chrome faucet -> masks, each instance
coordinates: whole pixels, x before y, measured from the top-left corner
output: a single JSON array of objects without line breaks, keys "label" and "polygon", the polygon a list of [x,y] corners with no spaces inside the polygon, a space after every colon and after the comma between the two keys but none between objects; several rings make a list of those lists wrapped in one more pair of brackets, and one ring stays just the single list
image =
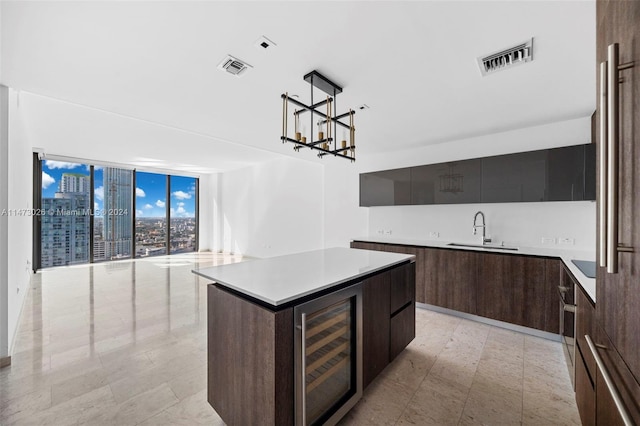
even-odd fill
[{"label": "chrome faucet", "polygon": [[[474,217],[473,230],[473,235],[477,235],[477,228],[482,228],[482,244],[490,243],[491,242],[491,238],[486,238],[486,226],[484,213],[482,211],[478,211],[475,215]],[[482,219],[482,225],[477,225],[477,217],[480,215]]]}]

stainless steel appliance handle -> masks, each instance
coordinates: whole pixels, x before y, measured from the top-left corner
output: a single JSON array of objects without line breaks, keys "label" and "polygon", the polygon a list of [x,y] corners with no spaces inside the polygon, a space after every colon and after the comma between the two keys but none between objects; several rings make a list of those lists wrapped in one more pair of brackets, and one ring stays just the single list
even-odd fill
[{"label": "stainless steel appliance handle", "polygon": [[622,418],[625,425],[630,426],[634,424],[629,414],[626,410],[625,406],[614,384],[612,379],[607,371],[601,358],[597,351],[596,347],[589,335],[585,335],[586,341],[593,355],[599,370],[612,397],[620,415]]},{"label": "stainless steel appliance handle", "polygon": [[306,314],[301,312],[301,342],[302,340],[301,349],[301,397],[302,405],[301,409],[302,413],[302,426],[306,426],[307,417],[306,396],[307,391],[306,388]]},{"label": "stainless steel appliance handle", "polygon": [[599,222],[600,238],[598,242],[599,265],[602,267],[607,267],[607,176],[607,151],[608,147],[607,138],[607,124],[608,120],[607,105],[607,84],[608,80],[607,75],[607,60],[600,64],[600,138],[599,155],[600,153],[599,176],[599,189],[601,202],[599,204]]},{"label": "stainless steel appliance handle", "polygon": [[607,188],[607,224],[606,228],[607,246],[607,256],[606,263],[607,273],[618,273],[618,258],[617,254],[618,238],[618,147],[619,131],[618,127],[619,115],[618,105],[619,91],[618,71],[619,53],[618,44],[615,43],[608,46],[607,55],[607,77]]}]

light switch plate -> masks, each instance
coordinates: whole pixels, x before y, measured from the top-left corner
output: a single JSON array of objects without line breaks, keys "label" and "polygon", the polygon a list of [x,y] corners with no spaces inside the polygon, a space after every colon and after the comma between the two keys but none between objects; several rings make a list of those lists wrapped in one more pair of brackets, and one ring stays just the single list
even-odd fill
[{"label": "light switch plate", "polygon": [[433,231],[435,232],[430,232],[429,234],[430,238],[439,238],[439,232]]},{"label": "light switch plate", "polygon": [[556,238],[552,237],[542,237],[541,242],[544,245],[551,245],[556,244]]}]

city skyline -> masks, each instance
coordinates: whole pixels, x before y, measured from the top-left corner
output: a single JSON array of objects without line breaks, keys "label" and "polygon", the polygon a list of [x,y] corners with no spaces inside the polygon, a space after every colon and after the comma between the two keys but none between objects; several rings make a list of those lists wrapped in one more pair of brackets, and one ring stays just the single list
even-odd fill
[{"label": "city skyline", "polygon": [[[166,217],[166,175],[149,172],[136,171],[136,217],[159,218]],[[195,178],[171,175],[171,206],[170,217],[195,217]],[[54,198],[64,173],[78,173],[89,176],[89,164],[56,161],[52,160],[43,160],[42,165],[42,198]],[[104,206],[104,172],[102,166],[94,166],[94,211],[102,213]]]}]

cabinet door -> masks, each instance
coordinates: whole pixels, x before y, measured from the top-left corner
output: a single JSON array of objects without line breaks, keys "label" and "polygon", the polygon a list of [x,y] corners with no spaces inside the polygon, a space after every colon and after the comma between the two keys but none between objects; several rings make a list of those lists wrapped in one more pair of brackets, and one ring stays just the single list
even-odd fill
[{"label": "cabinet door", "polygon": [[424,264],[425,299],[426,303],[472,314],[476,314],[476,281],[478,253],[470,251],[438,249],[425,249]]},{"label": "cabinet door", "polygon": [[[597,64],[606,60],[608,44],[619,43],[619,63],[635,62],[635,67],[619,72],[622,79],[619,87],[620,97],[618,108],[620,112],[619,129],[619,168],[617,177],[619,186],[618,195],[619,245],[635,247],[635,253],[618,253],[619,272],[615,274],[607,274],[604,268],[597,268],[597,302],[596,307],[598,320],[637,382],[640,382],[640,334],[637,329],[640,322],[640,228],[637,223],[640,212],[640,169],[637,162],[640,157],[640,24],[640,1],[612,1],[598,0],[596,4],[597,28]],[[598,205],[605,202],[598,192]],[[602,236],[601,229],[598,229],[598,239]],[[598,139],[596,144],[600,145],[602,141]],[[598,134],[600,123],[598,118]],[[602,160],[598,156],[598,163]]]},{"label": "cabinet door", "polygon": [[367,387],[373,380],[386,366],[389,362],[390,310],[390,272],[376,275],[364,281],[363,286],[363,388]]},{"label": "cabinet door", "polygon": [[415,301],[415,263],[411,263],[396,268],[390,271],[390,313],[392,315],[409,303]]},{"label": "cabinet door", "polygon": [[582,424],[584,426],[595,426],[596,422],[596,395],[593,381],[587,370],[587,368],[581,353],[577,348],[576,350],[575,397]]},{"label": "cabinet door", "polygon": [[415,338],[415,305],[413,302],[390,318],[390,336],[389,359],[390,361],[400,354],[405,347]]},{"label": "cabinet door", "polygon": [[478,263],[478,272],[477,314],[485,317],[539,329],[544,329],[545,295],[545,259],[533,257],[482,253]]}]

